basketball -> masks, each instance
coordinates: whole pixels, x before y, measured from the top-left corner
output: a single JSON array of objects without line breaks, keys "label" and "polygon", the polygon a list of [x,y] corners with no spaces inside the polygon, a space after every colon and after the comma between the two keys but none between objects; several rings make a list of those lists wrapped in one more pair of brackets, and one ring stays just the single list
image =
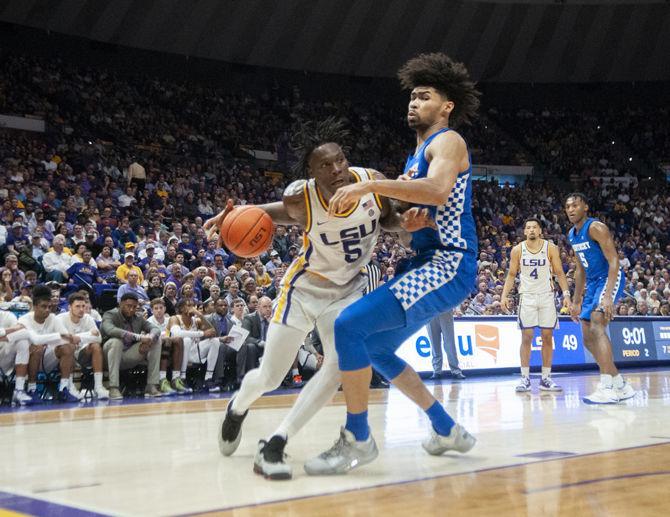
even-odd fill
[{"label": "basketball", "polygon": [[245,258],[258,256],[270,247],[273,234],[273,222],[270,216],[262,209],[256,206],[241,206],[233,209],[224,220],[220,228],[221,236],[228,249],[237,256]]}]

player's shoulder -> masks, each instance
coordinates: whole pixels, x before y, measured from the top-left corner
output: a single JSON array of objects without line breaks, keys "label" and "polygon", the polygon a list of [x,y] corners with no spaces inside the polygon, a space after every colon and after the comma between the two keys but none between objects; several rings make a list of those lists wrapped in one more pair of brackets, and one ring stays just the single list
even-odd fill
[{"label": "player's shoulder", "polygon": [[590,224],[588,231],[589,236],[604,236],[610,234],[608,226],[604,223],[596,219],[593,219]]},{"label": "player's shoulder", "polygon": [[463,136],[456,130],[450,129],[439,134],[432,140],[428,147],[447,146],[451,147],[454,146],[458,148],[462,147],[463,149],[467,149],[467,144]]},{"label": "player's shoulder", "polygon": [[304,188],[308,181],[307,179],[300,179],[292,182],[284,189],[283,195],[286,199],[286,197],[294,197],[303,195]]}]

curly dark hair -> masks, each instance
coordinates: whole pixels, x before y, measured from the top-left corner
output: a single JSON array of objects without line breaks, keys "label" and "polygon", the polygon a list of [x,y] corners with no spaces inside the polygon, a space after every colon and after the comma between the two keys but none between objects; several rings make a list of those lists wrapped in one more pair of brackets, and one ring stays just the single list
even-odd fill
[{"label": "curly dark hair", "polygon": [[453,60],[443,53],[427,53],[412,58],[399,69],[397,75],[404,89],[412,89],[419,86],[427,86],[435,89],[454,103],[454,108],[450,117],[450,125],[457,126],[463,123],[470,124],[478,109],[480,104],[479,98],[481,94],[476,88],[475,82],[471,79],[464,64]]},{"label": "curly dark hair", "polygon": [[588,197],[583,193],[581,192],[571,192],[565,197],[564,204],[568,202],[566,201],[570,198],[580,199],[584,204],[588,205],[589,203]]},{"label": "curly dark hair", "polygon": [[351,133],[346,129],[344,120],[336,117],[330,117],[322,121],[312,121],[301,123],[294,133],[291,143],[291,147],[296,156],[297,160],[293,168],[293,172],[296,177],[308,177],[309,159],[313,151],[320,146],[329,143],[336,143],[342,147],[346,152],[348,148],[345,144]]}]

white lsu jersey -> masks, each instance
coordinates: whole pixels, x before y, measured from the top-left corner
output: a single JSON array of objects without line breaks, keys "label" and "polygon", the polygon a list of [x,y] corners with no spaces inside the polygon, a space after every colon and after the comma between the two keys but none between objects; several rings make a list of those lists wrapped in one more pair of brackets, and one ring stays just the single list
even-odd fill
[{"label": "white lsu jersey", "polygon": [[521,243],[520,272],[520,279],[519,294],[542,294],[553,293],[553,286],[551,268],[548,252],[549,242],[545,240],[541,248],[538,252],[534,253],[528,250],[525,241]]},{"label": "white lsu jersey", "polygon": [[[381,200],[377,194],[365,194],[356,205],[344,213],[329,217],[327,204],[313,177],[305,183],[303,189],[307,212],[307,222],[303,237],[303,246],[299,255],[290,266],[286,274],[284,282],[290,282],[298,276],[301,271],[307,271],[325,278],[334,284],[342,286],[349,283],[370,262],[373,250],[380,232]],[[375,179],[367,169],[352,166],[349,170],[357,182]]]}]

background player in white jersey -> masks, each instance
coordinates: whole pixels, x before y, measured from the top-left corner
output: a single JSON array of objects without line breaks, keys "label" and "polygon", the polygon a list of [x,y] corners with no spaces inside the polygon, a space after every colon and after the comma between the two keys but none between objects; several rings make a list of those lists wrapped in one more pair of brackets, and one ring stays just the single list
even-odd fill
[{"label": "background player in white jersey", "polygon": [[557,246],[541,238],[542,225],[539,219],[531,218],[525,221],[524,230],[525,240],[513,247],[510,259],[510,266],[504,286],[502,296],[503,308],[509,312],[511,308],[510,292],[514,284],[517,274],[520,272],[518,321],[522,332],[522,339],[520,352],[521,366],[521,379],[516,388],[517,392],[530,391],[531,385],[529,376],[531,348],[535,328],[540,328],[542,343],[542,378],[540,382],[540,391],[558,391],[562,389],[551,380],[551,369],[553,353],[553,330],[557,327],[558,317],[554,300],[554,291],[552,274],[556,276],[563,293],[563,302],[566,307],[570,307],[570,293]]},{"label": "background player in white jersey", "polygon": [[25,386],[28,369],[29,352],[30,342],[26,339],[15,339],[22,327],[18,325],[16,316],[10,312],[6,311],[0,311],[0,375],[8,377],[13,369],[15,374],[15,387],[12,396],[12,404],[27,405],[31,403],[32,399],[25,391]]},{"label": "background player in white jersey", "polygon": [[[241,426],[251,404],[264,393],[277,388],[286,374],[306,336],[316,325],[324,348],[324,360],[320,369],[303,389],[289,414],[267,441],[261,439],[253,470],[269,479],[289,479],[292,475],[291,466],[285,462],[284,450],[288,437],[294,435],[336,392],[340,382],[333,332],[334,321],[342,309],[362,296],[366,281],[359,271],[369,263],[381,226],[391,231],[400,230],[400,217],[392,210],[388,201],[372,194],[363,197],[350,209],[333,217],[328,217],[328,204],[335,191],[342,186],[383,176],[375,171],[349,166],[342,147],[337,143],[345,140],[348,134],[336,120],[329,119],[320,123],[306,124],[296,136],[299,174],[308,174],[309,179],[295,181],[285,189],[282,202],[261,205],[277,225],[301,225],[304,229],[302,250],[285,274],[268,332],[263,360],[260,367],[247,373],[238,392],[229,404],[219,437],[220,450],[225,455],[230,455],[236,450],[241,438]],[[414,211],[410,224],[427,225],[427,213]],[[206,228],[217,228],[227,213],[228,209],[204,224]]]},{"label": "background player in white jersey", "polygon": [[70,376],[74,367],[74,353],[75,347],[73,338],[56,315],[51,313],[52,305],[52,290],[43,285],[37,285],[32,291],[33,305],[33,310],[19,318],[18,323],[27,330],[25,338],[31,343],[29,362],[29,394],[32,394],[33,402],[39,404],[40,400],[36,393],[36,385],[37,374],[41,367],[46,373],[59,368],[61,376],[58,392],[58,399],[63,402],[76,402],[81,398],[70,392]]},{"label": "background player in white jersey", "polygon": [[[91,366],[93,371],[94,379],[94,396],[100,400],[109,399],[109,391],[103,387],[103,358],[100,333],[92,316],[86,313],[87,305],[87,297],[79,293],[74,293],[68,297],[69,311],[56,316],[66,329],[73,337],[73,342],[75,346],[74,356],[76,360],[82,367]],[[81,397],[73,382],[72,374],[70,374],[69,390],[74,396]]]},{"label": "background player in white jersey", "polygon": [[213,376],[221,344],[214,328],[195,307],[195,302],[191,299],[183,298],[176,304],[177,315],[170,318],[168,325],[170,337],[175,337],[183,339],[183,356],[181,366],[181,380],[185,380],[188,363],[206,364],[206,368],[204,389],[211,393],[220,392],[221,388],[216,383]]},{"label": "background player in white jersey", "polygon": [[[152,316],[148,318],[149,322],[161,330],[161,355],[159,377],[159,390],[164,396],[168,396],[176,394],[185,394],[190,392],[181,378],[181,368],[183,357],[183,338],[172,336],[168,336],[169,332],[168,328],[170,317],[166,315],[166,310],[165,301],[161,298],[156,298],[150,301],[152,312]],[[167,371],[170,361],[172,362],[172,383],[167,378]]]}]

